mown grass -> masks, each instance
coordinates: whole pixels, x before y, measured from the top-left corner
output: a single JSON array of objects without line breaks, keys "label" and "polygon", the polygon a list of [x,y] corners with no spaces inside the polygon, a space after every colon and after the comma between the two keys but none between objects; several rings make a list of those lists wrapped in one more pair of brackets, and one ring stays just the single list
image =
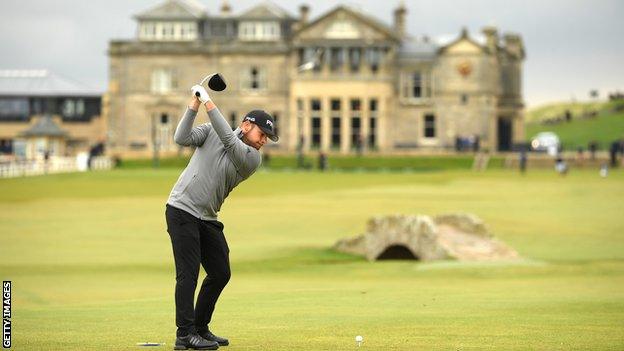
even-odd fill
[{"label": "mown grass", "polygon": [[[624,348],[624,219],[621,214],[624,173],[614,170],[606,180],[593,171],[575,171],[563,178],[550,171],[532,171],[524,176],[500,169],[477,173],[461,170],[438,172],[327,172],[262,171],[240,185],[225,202],[221,215],[231,251],[233,277],[220,299],[212,328],[232,340],[229,350],[356,350],[355,335],[364,335],[363,350],[619,350]],[[15,350],[136,350],[135,343],[145,341],[167,342],[163,349],[171,349],[175,331],[173,298],[174,274],[170,242],[164,226],[164,202],[179,173],[179,169],[138,169],[0,180],[0,276],[13,282],[13,341]],[[518,250],[525,259],[519,262],[481,263],[394,261],[371,263],[360,258],[334,252],[331,247],[338,238],[363,233],[367,219],[376,214],[434,214],[458,211],[472,212],[483,218],[495,235]]]}]

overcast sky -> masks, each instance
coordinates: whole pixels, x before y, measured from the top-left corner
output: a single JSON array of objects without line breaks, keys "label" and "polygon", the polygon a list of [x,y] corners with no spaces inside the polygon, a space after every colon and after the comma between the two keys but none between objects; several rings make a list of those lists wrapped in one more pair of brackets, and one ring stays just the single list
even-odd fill
[{"label": "overcast sky", "polygon": [[[588,100],[589,89],[598,89],[603,99],[609,91],[624,89],[624,0],[446,0],[422,1],[406,1],[408,32],[413,35],[427,35],[434,38],[451,34],[458,35],[463,25],[473,34],[479,33],[484,25],[494,25],[502,32],[514,32],[520,34],[524,40],[527,56],[524,66],[523,83],[524,96],[529,107],[551,101]],[[100,90],[105,91],[107,85],[108,63],[106,51],[110,39],[129,39],[135,37],[136,24],[132,16],[162,2],[157,0],[39,0],[0,0],[0,69],[46,68]],[[393,12],[400,0],[381,1],[363,0],[345,2],[376,16],[390,25]],[[312,19],[335,7],[338,2],[326,0],[305,1],[311,6]],[[259,2],[251,0],[228,0],[234,12],[239,13]],[[275,0],[274,3],[296,15],[301,1]],[[222,1],[197,0],[206,6],[210,14],[217,13]]]}]

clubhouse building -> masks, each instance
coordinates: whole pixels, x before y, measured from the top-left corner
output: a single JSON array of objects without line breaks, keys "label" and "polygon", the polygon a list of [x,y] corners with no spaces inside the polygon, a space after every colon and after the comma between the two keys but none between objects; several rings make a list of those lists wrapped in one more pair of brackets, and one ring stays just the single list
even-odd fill
[{"label": "clubhouse building", "polygon": [[[310,18],[308,6],[302,5],[296,17],[272,3],[263,3],[238,13],[225,1],[217,13],[208,13],[202,5],[192,0],[168,0],[136,15],[137,29],[136,38],[110,41],[108,50],[110,75],[106,101],[107,147],[109,153],[123,155],[149,155],[155,150],[165,153],[179,153],[179,148],[173,141],[173,133],[190,97],[189,89],[208,73],[220,72],[229,84],[226,91],[211,93],[218,107],[234,128],[248,111],[262,108],[277,118],[280,143],[268,146],[271,152],[293,153],[299,150],[346,154],[357,151],[397,153],[453,151],[468,144],[471,148],[492,151],[508,151],[524,139],[523,115],[524,109],[521,80],[525,52],[521,36],[513,33],[499,33],[495,27],[485,27],[476,36],[463,29],[451,38],[442,39],[407,33],[406,9],[402,4],[393,10],[393,23],[389,25],[358,9],[339,5],[316,18]],[[200,114],[197,123],[205,123],[205,114]]]}]

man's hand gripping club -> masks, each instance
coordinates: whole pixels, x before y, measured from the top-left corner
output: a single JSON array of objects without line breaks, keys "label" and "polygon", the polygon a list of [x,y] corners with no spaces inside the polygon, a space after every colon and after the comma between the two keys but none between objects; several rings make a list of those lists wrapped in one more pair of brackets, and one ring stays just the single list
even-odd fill
[{"label": "man's hand gripping club", "polygon": [[206,89],[201,85],[194,85],[191,89],[193,96],[193,98],[188,107],[195,111],[198,111],[200,103],[203,103],[208,111],[215,107],[215,106],[210,97]]}]

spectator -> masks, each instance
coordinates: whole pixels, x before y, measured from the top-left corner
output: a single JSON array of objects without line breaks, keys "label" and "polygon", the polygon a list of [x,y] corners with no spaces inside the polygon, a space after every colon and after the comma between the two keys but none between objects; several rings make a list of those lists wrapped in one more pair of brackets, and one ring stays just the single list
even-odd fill
[{"label": "spectator", "polygon": [[520,153],[519,167],[522,174],[524,174],[526,170],[527,166],[527,153],[525,149],[522,149]]},{"label": "spectator", "polygon": [[327,168],[327,156],[324,152],[320,152],[319,154],[318,165],[319,168],[322,172],[326,170]]},{"label": "spectator", "polygon": [[480,148],[480,137],[477,135],[474,136],[474,141],[472,147],[473,145],[473,152],[478,152]]},{"label": "spectator", "polygon": [[590,153],[591,160],[595,160],[595,156],[598,146],[597,142],[595,141],[591,141],[588,146]]},{"label": "spectator", "polygon": [[582,164],[584,160],[584,151],[583,147],[579,146],[577,148],[577,162],[580,164]]},{"label": "spectator", "polygon": [[600,176],[604,178],[607,177],[608,173],[608,165],[606,163],[602,163],[601,165],[600,172]]},{"label": "spectator", "polygon": [[615,141],[611,143],[610,152],[610,163],[612,167],[616,167],[617,165],[617,155],[619,151],[620,146],[620,142],[616,140],[617,141]]},{"label": "spectator", "polygon": [[565,176],[567,174],[568,170],[568,166],[561,154],[558,154],[556,161],[555,168],[555,169],[561,176]]}]

